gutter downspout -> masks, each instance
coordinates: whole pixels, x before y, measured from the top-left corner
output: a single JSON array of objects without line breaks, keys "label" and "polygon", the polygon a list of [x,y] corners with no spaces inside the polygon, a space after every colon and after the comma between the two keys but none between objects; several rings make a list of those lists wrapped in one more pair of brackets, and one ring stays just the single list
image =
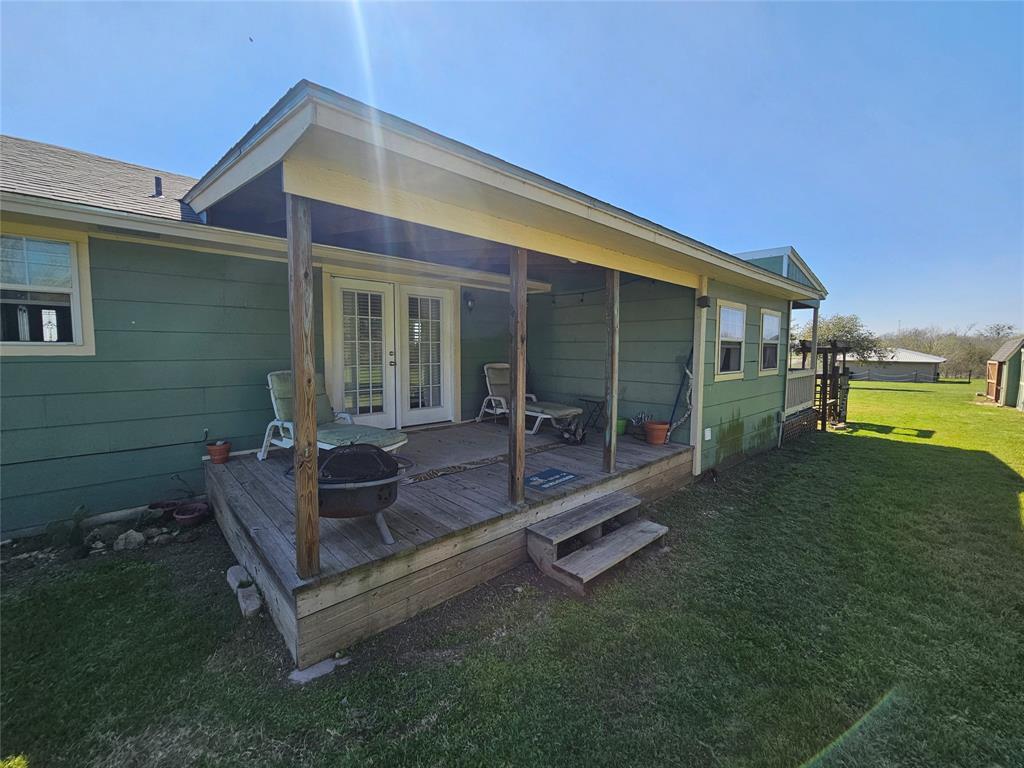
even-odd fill
[{"label": "gutter downspout", "polygon": [[692,473],[697,478],[702,472],[703,395],[704,393],[707,311],[707,307],[700,307],[697,302],[703,296],[707,296],[709,282],[707,276],[700,276],[699,281],[699,289],[695,291],[693,353],[693,389],[692,412],[690,417],[691,431],[691,444],[694,449]]},{"label": "gutter downspout", "polygon": [[[777,448],[781,448],[783,440],[784,424],[785,424],[788,398],[788,390],[790,351],[791,330],[793,301],[787,303],[787,330],[785,342],[783,346],[785,353],[783,373],[782,408],[780,413],[778,433]],[[783,365],[783,361],[780,355],[779,365]]]}]

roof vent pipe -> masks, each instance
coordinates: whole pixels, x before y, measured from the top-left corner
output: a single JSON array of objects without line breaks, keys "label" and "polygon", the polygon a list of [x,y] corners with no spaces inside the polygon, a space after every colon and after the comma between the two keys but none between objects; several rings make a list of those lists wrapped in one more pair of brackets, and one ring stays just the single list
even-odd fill
[{"label": "roof vent pipe", "polygon": [[154,197],[158,198],[163,196],[162,191],[162,178],[159,176],[155,176],[154,179],[155,188]]}]

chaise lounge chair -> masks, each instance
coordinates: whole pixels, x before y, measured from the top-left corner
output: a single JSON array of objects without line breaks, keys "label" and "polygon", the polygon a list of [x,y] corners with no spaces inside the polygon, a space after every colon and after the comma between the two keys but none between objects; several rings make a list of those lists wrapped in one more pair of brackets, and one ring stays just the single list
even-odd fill
[{"label": "chaise lounge chair", "polygon": [[[506,363],[490,363],[483,366],[488,393],[484,400],[476,421],[481,422],[487,414],[496,417],[509,414],[508,402],[510,398],[510,366]],[[526,416],[535,418],[530,434],[537,434],[544,420],[549,420],[553,426],[582,415],[582,408],[546,401],[538,401],[534,394],[526,394]]]},{"label": "chaise lounge chair", "polygon": [[[348,413],[334,413],[327,395],[323,374],[316,374],[317,440],[318,446],[323,449],[356,444],[371,444],[391,453],[408,442],[407,436],[403,432],[356,424]],[[271,444],[287,448],[294,444],[293,410],[294,392],[291,371],[275,371],[268,374],[268,383],[275,419],[268,425],[262,447],[257,456],[261,461],[266,458]]]}]

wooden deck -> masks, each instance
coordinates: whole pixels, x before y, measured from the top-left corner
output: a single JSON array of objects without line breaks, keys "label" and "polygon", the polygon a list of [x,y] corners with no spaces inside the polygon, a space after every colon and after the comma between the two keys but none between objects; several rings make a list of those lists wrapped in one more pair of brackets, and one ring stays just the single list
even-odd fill
[{"label": "wooden deck", "polygon": [[503,424],[464,424],[414,432],[400,454],[417,463],[403,480],[397,502],[384,513],[396,544],[383,545],[372,517],[320,521],[321,573],[308,581],[297,576],[295,561],[294,487],[286,471],[291,465],[290,451],[276,451],[263,463],[252,455],[236,456],[223,466],[206,463],[207,490],[220,526],[236,556],[260,587],[270,612],[297,664],[303,668],[362,638],[393,625],[526,561],[526,526],[622,488],[650,500],[691,481],[692,449],[686,445],[652,446],[628,437],[619,442],[617,472],[610,474],[601,471],[602,445],[566,446],[550,432],[527,437],[527,476],[551,467],[577,475],[574,480],[545,491],[527,487],[526,502],[517,508],[508,501],[507,432]]}]

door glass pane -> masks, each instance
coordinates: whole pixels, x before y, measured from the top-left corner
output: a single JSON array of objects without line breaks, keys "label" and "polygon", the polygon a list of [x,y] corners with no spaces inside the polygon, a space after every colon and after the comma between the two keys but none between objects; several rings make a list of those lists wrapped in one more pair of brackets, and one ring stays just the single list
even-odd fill
[{"label": "door glass pane", "polygon": [[442,394],[440,368],[441,356],[441,298],[408,296],[408,347],[407,376],[409,383],[409,409],[434,408],[442,407]]},{"label": "door glass pane", "polygon": [[342,303],[344,407],[346,411],[356,414],[382,413],[384,409],[384,382],[385,378],[383,344],[383,293],[345,289],[342,292]]}]

